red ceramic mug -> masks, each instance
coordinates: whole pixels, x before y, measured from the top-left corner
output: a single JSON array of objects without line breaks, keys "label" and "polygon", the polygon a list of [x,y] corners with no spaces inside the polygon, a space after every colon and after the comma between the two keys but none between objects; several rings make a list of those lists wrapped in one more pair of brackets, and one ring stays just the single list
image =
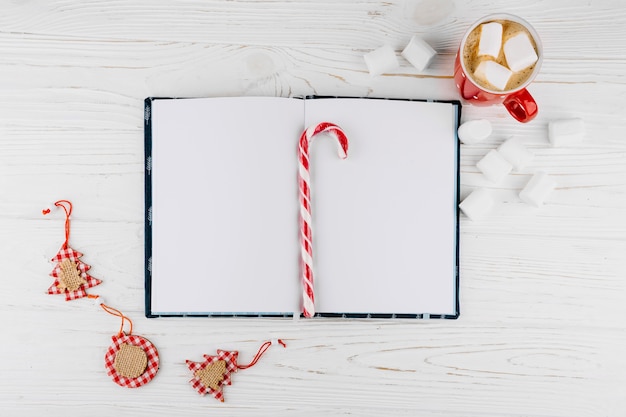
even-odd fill
[{"label": "red ceramic mug", "polygon": [[[456,56],[454,74],[455,83],[463,99],[474,105],[485,105],[502,104],[515,119],[524,123],[530,121],[537,115],[538,107],[536,102],[526,88],[533,80],[540,69],[543,58],[543,51],[540,39],[534,28],[526,21],[516,16],[507,14],[493,14],[480,19],[471,26],[465,34],[461,42]],[[509,21],[522,25],[534,41],[538,58],[530,75],[518,86],[510,90],[503,91],[490,89],[480,85],[472,78],[472,74],[467,70],[465,61],[462,57],[466,42],[472,31],[480,25],[492,21]]]}]

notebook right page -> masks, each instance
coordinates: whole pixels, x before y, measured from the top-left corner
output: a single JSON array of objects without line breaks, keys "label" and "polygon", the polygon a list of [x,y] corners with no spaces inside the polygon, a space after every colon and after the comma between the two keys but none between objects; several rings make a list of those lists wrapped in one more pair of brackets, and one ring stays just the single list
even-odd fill
[{"label": "notebook right page", "polygon": [[326,135],[316,137],[310,148],[316,311],[320,313],[375,314],[419,314],[457,316],[458,290],[457,286],[458,212],[458,140],[456,134],[460,106],[450,103],[373,99],[316,98],[305,101],[305,126],[325,121],[335,123],[342,127],[349,139],[348,159],[342,160],[337,157],[335,139]]}]

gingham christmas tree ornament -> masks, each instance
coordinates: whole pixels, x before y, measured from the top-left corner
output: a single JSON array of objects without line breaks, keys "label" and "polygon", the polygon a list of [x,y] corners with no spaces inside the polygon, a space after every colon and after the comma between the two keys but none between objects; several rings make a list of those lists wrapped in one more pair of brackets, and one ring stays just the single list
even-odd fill
[{"label": "gingham christmas tree ornament", "polygon": [[188,360],[186,362],[188,368],[193,374],[193,378],[189,381],[193,388],[201,395],[211,394],[217,400],[224,402],[224,397],[222,389],[223,385],[232,385],[231,373],[237,371],[237,361],[238,351],[228,351],[218,350],[216,355],[203,355],[205,361],[199,362],[195,362]]},{"label": "gingham christmas tree ornament", "polygon": [[[70,224],[70,218],[72,211],[72,203],[66,200],[60,200],[55,202],[54,206],[63,208],[66,214],[65,229],[65,241],[59,251],[50,261],[57,263],[50,274],[54,279],[53,284],[48,288],[47,293],[53,295],[64,294],[67,301],[78,299],[88,295],[86,290],[102,283],[102,281],[91,276],[87,272],[91,267],[80,260],[83,254],[73,249],[69,246]],[[47,208],[41,212],[46,215],[51,213],[51,209]]]},{"label": "gingham christmas tree ornament", "polygon": [[217,350],[217,355],[203,355],[204,361],[198,363],[187,359],[186,364],[188,368],[193,374],[193,378],[189,381],[193,388],[201,395],[209,394],[219,401],[224,402],[223,386],[232,384],[232,373],[254,366],[269,347],[274,344],[279,344],[284,347],[287,345],[281,340],[266,341],[259,349],[252,361],[246,365],[239,365],[237,362],[239,351],[233,351]]}]

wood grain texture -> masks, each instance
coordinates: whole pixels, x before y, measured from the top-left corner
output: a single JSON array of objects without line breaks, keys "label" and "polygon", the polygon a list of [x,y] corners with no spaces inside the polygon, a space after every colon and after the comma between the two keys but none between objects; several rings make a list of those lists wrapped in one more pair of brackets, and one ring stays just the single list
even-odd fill
[{"label": "wood grain texture", "polygon": [[[626,416],[626,5],[623,1],[401,0],[324,1],[8,0],[0,3],[0,273],[3,289],[0,293],[0,415],[5,416],[225,416],[348,415],[371,416]],[[462,147],[462,196],[479,186],[491,187],[497,203],[491,216],[478,224],[461,219],[461,318],[456,321],[377,321],[206,319],[143,319],[143,98],[150,96],[190,97],[256,95],[285,96],[309,94],[436,99],[457,98],[452,76],[453,57],[464,30],[480,16],[501,11],[517,14],[530,21],[541,35],[546,55],[542,69],[530,90],[540,104],[538,119],[524,126],[515,122],[499,107],[463,106],[463,119],[488,118],[495,133],[484,143]],[[96,291],[134,320],[136,331],[158,346],[163,364],[154,382],[135,390],[119,388],[106,375],[102,359],[120,322],[80,300],[70,303],[45,294],[52,265],[49,261],[63,241],[62,216],[41,217],[41,208],[62,197],[75,202],[71,242],[103,283]],[[185,359],[197,360],[219,348],[239,351],[243,361],[251,359],[262,340],[283,337],[289,348],[272,347],[255,367],[235,374],[224,404],[197,395],[190,386]],[[400,68],[379,78],[369,77],[362,55],[386,43],[399,52],[416,32],[439,51],[434,63],[421,74],[402,59]],[[535,155],[532,165],[495,186],[488,183],[474,164],[509,136],[518,136]],[[583,145],[569,148],[550,148],[547,138],[547,122],[564,117],[583,117],[588,130]],[[533,209],[519,201],[518,192],[538,169],[553,175],[559,184],[543,208]]]}]

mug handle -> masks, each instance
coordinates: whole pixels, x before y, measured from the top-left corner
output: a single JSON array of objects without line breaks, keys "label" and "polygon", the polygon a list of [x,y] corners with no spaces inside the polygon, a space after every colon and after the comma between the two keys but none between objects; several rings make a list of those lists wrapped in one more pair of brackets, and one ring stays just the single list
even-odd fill
[{"label": "mug handle", "polygon": [[523,89],[507,96],[503,102],[503,104],[510,114],[518,121],[524,123],[528,122],[536,116],[538,112],[538,106],[534,99],[526,89]]}]

